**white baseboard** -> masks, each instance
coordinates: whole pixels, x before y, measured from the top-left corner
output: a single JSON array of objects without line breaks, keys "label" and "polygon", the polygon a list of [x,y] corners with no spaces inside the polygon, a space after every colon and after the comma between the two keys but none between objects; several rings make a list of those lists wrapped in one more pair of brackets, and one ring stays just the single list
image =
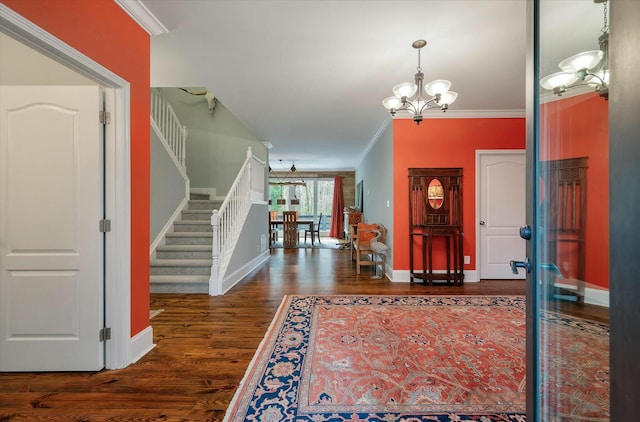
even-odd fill
[{"label": "white baseboard", "polygon": [[590,288],[585,288],[585,303],[606,307],[608,308],[610,305],[610,299],[609,290],[598,289]]},{"label": "white baseboard", "polygon": [[[400,270],[396,271],[392,270],[391,271],[387,271],[388,275],[390,272],[392,282],[410,282],[410,270]],[[477,270],[464,270],[464,282],[479,282]],[[446,273],[446,270],[434,270],[433,273],[438,274],[442,274]]]},{"label": "white baseboard", "polygon": [[152,326],[148,326],[148,327],[139,333],[134,336],[130,341],[130,348],[131,364],[136,362],[150,351],[156,346],[153,342],[153,330]]},{"label": "white baseboard", "polygon": [[[586,287],[585,290],[584,303],[605,307],[610,307],[609,290]],[[559,283],[555,283],[555,286],[569,290],[574,290],[577,288],[573,285]]]},{"label": "white baseboard", "polygon": [[244,265],[233,273],[228,276],[223,280],[220,294],[224,294],[234,286],[248,274],[262,264],[267,261],[270,257],[270,252],[268,248],[255,258],[249,262]]}]

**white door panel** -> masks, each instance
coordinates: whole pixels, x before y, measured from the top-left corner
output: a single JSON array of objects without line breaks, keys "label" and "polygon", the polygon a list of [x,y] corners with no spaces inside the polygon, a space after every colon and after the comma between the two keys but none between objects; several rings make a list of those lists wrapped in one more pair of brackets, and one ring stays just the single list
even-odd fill
[{"label": "white door panel", "polygon": [[479,248],[478,253],[479,259],[480,279],[524,279],[524,274],[513,275],[509,265],[510,260],[525,256],[525,241],[519,237],[519,227],[525,224],[526,212],[526,199],[525,190],[526,172],[525,155],[524,151],[512,152],[481,153],[479,157],[479,196]]},{"label": "white door panel", "polygon": [[99,331],[103,326],[103,255],[102,236],[97,227],[103,214],[102,157],[102,127],[98,119],[101,100],[100,88],[96,86],[65,87],[26,86],[22,87],[0,87],[0,153],[0,371],[98,370],[104,366],[103,344],[99,339]]}]

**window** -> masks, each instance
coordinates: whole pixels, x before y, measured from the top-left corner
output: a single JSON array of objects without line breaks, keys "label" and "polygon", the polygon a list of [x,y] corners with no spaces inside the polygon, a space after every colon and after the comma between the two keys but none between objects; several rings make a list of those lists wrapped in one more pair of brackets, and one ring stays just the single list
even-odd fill
[{"label": "window", "polygon": [[[312,219],[316,220],[320,213],[324,214],[320,230],[324,235],[328,234],[331,218],[334,182],[333,178],[328,179],[322,178],[304,180],[306,185],[270,185],[271,210],[277,210],[280,214],[286,210],[299,211],[299,219]],[[291,199],[297,199],[299,204],[292,204]],[[279,199],[281,203],[277,203]]]}]

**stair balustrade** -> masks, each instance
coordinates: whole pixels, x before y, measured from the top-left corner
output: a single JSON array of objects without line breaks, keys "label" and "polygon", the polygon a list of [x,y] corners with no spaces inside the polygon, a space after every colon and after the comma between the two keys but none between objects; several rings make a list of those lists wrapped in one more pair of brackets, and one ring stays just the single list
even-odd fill
[{"label": "stair balustrade", "polygon": [[209,284],[209,295],[223,295],[222,284],[233,251],[236,245],[243,225],[249,212],[253,200],[265,200],[265,174],[266,162],[261,160],[252,154],[250,146],[247,152],[247,157],[226,197],[219,209],[213,209],[211,220],[213,232],[212,259],[211,276]]},{"label": "stair balustrade", "polygon": [[187,131],[186,126],[181,125],[173,109],[163,96],[161,90],[157,88],[151,88],[151,115],[153,120],[160,130],[175,157],[184,170],[186,163],[186,143]]}]

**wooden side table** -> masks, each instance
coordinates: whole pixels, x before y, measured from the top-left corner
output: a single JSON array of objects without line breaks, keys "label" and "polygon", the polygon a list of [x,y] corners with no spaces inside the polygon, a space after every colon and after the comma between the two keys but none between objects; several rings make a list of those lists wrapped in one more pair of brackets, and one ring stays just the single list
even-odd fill
[{"label": "wooden side table", "polygon": [[[412,246],[415,239],[419,239],[421,246],[422,270],[421,272],[414,269],[414,256],[413,247],[410,248],[410,281],[412,282],[416,279],[420,279],[432,286],[434,280],[442,280],[447,282],[447,284],[462,285],[464,279],[462,246],[463,234],[458,227],[427,227],[420,231],[414,231],[410,234],[412,241]],[[446,273],[433,273],[433,239],[438,237],[444,238],[446,258]]]}]

